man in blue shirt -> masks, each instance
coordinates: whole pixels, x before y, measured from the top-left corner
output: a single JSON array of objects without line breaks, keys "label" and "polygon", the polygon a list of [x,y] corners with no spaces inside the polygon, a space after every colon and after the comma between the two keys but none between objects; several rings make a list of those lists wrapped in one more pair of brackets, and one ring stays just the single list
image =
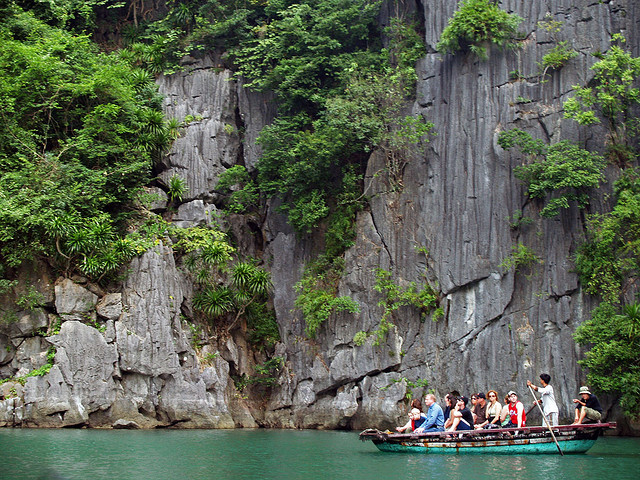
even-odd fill
[{"label": "man in blue shirt", "polygon": [[442,408],[437,404],[435,395],[431,394],[427,394],[425,397],[425,403],[428,408],[426,415],[426,419],[422,425],[415,431],[416,433],[425,432],[435,432],[444,431],[444,416]]}]

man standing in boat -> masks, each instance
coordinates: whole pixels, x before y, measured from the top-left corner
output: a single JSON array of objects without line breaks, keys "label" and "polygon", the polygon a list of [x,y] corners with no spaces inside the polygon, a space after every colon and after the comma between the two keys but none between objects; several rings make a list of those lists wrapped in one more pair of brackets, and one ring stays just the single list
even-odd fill
[{"label": "man standing in boat", "polygon": [[574,424],[582,424],[586,419],[588,423],[596,423],[601,422],[602,408],[596,396],[592,394],[586,386],[581,386],[579,392],[582,400],[577,399],[573,399],[573,401],[576,405],[576,410]]},{"label": "man standing in boat", "polygon": [[425,403],[428,409],[426,413],[426,419],[420,427],[416,429],[416,433],[423,432],[437,432],[444,431],[444,424],[445,420],[442,408],[437,404],[435,395],[431,394],[427,394],[425,397]]},{"label": "man standing in boat", "polygon": [[[543,413],[547,418],[551,426],[555,426],[559,424],[559,410],[556,402],[553,388],[549,383],[551,380],[551,376],[543,372],[540,376],[542,387],[538,387],[528,380],[527,385],[541,394],[541,400]],[[546,426],[546,423],[543,417],[541,426]]]}]

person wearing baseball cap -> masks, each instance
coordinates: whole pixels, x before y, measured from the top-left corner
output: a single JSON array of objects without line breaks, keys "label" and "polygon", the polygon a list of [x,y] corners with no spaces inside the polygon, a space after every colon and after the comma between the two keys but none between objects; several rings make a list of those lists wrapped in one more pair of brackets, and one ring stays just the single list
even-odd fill
[{"label": "person wearing baseball cap", "polygon": [[573,401],[576,405],[575,419],[573,425],[585,423],[599,423],[601,420],[603,410],[596,396],[592,394],[587,386],[582,386],[579,390],[580,399],[573,399]]},{"label": "person wearing baseball cap", "polygon": [[483,426],[487,424],[487,418],[486,411],[487,407],[486,396],[483,392],[478,392],[480,393],[475,394],[477,400],[475,405],[472,411],[474,420],[474,428],[482,428],[479,426]]},{"label": "person wearing baseball cap", "polygon": [[509,401],[508,407],[510,418],[510,422],[505,426],[508,428],[520,428],[526,426],[526,414],[523,403],[518,400],[518,394],[514,391],[509,391],[507,395],[508,395]]}]

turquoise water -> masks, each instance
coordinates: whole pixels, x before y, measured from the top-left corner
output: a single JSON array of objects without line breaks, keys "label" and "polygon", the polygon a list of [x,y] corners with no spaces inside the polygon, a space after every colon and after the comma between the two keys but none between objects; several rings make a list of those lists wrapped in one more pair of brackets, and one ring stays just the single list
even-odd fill
[{"label": "turquoise water", "polygon": [[552,478],[597,479],[615,476],[616,480],[640,478],[640,438],[602,437],[587,454],[560,457],[556,455],[507,456],[491,455],[468,456],[460,455],[432,456],[420,454],[396,454],[379,452],[371,442],[360,442],[356,432],[292,431],[284,430],[159,430],[149,431],[0,429],[0,480],[107,479],[368,479],[446,478],[469,480],[507,478],[548,480]]}]

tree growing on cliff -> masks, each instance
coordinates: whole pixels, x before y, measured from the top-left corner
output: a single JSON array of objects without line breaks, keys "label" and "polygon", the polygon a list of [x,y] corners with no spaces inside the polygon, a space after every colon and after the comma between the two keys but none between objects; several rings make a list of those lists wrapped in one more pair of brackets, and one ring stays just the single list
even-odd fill
[{"label": "tree growing on cliff", "polygon": [[117,271],[118,267],[154,243],[126,234],[141,187],[149,181],[152,164],[172,141],[172,132],[164,118],[157,88],[147,73],[133,67],[116,54],[101,53],[86,36],[76,36],[46,24],[16,7],[7,10],[0,24],[0,151],[0,261],[6,268],[18,267],[25,259],[46,258],[65,271],[76,269],[95,280]]},{"label": "tree growing on cliff", "polygon": [[518,36],[517,27],[524,20],[517,15],[508,13],[500,9],[493,0],[464,0],[458,5],[458,9],[449,20],[436,46],[436,50],[443,54],[454,54],[460,51],[469,50],[482,59],[487,59],[486,44],[491,43],[500,47],[512,47],[516,45]]},{"label": "tree growing on cliff", "polygon": [[604,214],[594,214],[588,218],[586,241],[580,247],[576,256],[576,266],[583,286],[586,292],[600,297],[603,301],[614,305],[619,303],[626,304],[632,302],[635,294],[639,289],[638,280],[640,276],[640,182],[638,171],[635,169],[624,172],[623,176],[615,183],[614,190],[616,204],[611,212]]},{"label": "tree growing on cliff", "polygon": [[405,287],[393,282],[391,272],[381,269],[376,269],[375,273],[376,279],[374,289],[381,294],[382,298],[377,304],[383,311],[378,327],[371,332],[360,331],[356,333],[353,340],[355,345],[362,346],[369,335],[374,337],[373,345],[380,346],[386,338],[388,332],[396,326],[392,323],[394,312],[403,307],[411,306],[419,310],[421,319],[425,319],[428,313],[433,312],[434,321],[441,316],[442,310],[438,307],[438,293],[427,283],[420,285],[410,281]]},{"label": "tree growing on cliff", "polygon": [[591,318],[579,327],[575,335],[576,342],[589,349],[580,363],[587,368],[587,377],[593,388],[601,392],[620,395],[620,402],[626,414],[636,418],[640,417],[640,306],[638,302],[640,267],[640,177],[637,167],[631,168],[638,160],[637,135],[640,130],[640,121],[636,115],[640,99],[640,58],[635,58],[622,49],[623,36],[614,35],[615,44],[605,54],[598,54],[599,61],[593,65],[594,80],[586,87],[576,86],[576,96],[565,103],[565,116],[576,120],[579,124],[589,126],[605,121],[609,134],[606,143],[610,159],[623,170],[621,177],[614,185],[615,205],[611,212],[591,215],[588,219],[585,242],[579,247],[575,261],[584,291],[600,298],[600,305],[591,312]]},{"label": "tree growing on cliff", "polygon": [[527,184],[527,193],[532,198],[546,199],[546,204],[539,213],[544,217],[553,217],[558,215],[561,209],[569,208],[571,201],[576,202],[581,209],[588,204],[589,197],[588,193],[590,189],[597,188],[604,177],[603,172],[605,165],[605,159],[600,155],[583,149],[568,141],[563,141],[550,145],[545,144],[542,140],[534,139],[527,133],[518,129],[513,129],[499,134],[498,144],[506,150],[516,147],[529,158],[530,162],[515,168],[515,176]]},{"label": "tree growing on cliff", "polygon": [[574,337],[577,343],[590,348],[585,354],[585,358],[578,362],[588,370],[587,379],[593,389],[600,392],[620,395],[620,404],[624,412],[632,418],[640,418],[640,303],[632,303],[624,306],[620,309],[605,301],[593,311],[590,319],[578,327]]},{"label": "tree growing on cliff", "polygon": [[609,131],[608,146],[610,157],[623,167],[630,165],[637,159],[637,137],[640,132],[640,121],[634,112],[640,105],[640,58],[632,56],[622,48],[625,38],[619,34],[615,34],[612,39],[614,43],[607,52],[595,54],[599,60],[591,68],[594,72],[594,77],[588,86],[574,86],[575,96],[564,103],[565,118],[572,118],[582,125],[594,125],[604,120]]},{"label": "tree growing on cliff", "polygon": [[339,312],[359,313],[360,309],[358,303],[346,296],[337,296],[338,284],[344,269],[344,260],[340,257],[329,258],[325,255],[308,264],[302,278],[295,286],[298,295],[294,304],[302,313],[306,323],[305,332],[308,338],[314,338],[323,323],[327,321],[332,314]]},{"label": "tree growing on cliff", "polygon": [[252,39],[240,43],[231,53],[239,72],[250,81],[245,85],[258,90],[271,89],[278,95],[280,116],[262,131],[258,140],[264,150],[257,167],[258,173],[257,184],[265,197],[278,197],[281,201],[279,209],[286,214],[292,226],[300,233],[311,233],[332,213],[354,210],[337,203],[353,186],[352,179],[363,174],[367,159],[373,149],[382,149],[387,160],[386,171],[394,186],[400,186],[402,173],[415,145],[428,138],[432,125],[421,117],[405,115],[403,109],[416,84],[415,62],[425,52],[422,38],[408,22],[395,19],[385,33],[389,41],[387,48],[383,48],[377,18],[380,2],[335,0],[319,1],[306,0],[292,5],[275,5],[270,9],[271,15]]},{"label": "tree growing on cliff", "polygon": [[272,343],[279,339],[277,324],[266,304],[272,286],[270,274],[253,259],[241,259],[225,234],[217,229],[197,227],[182,229],[173,227],[171,232],[176,241],[172,247],[182,256],[184,265],[193,277],[196,287],[193,299],[193,307],[202,314],[211,325],[222,331],[230,332],[242,318],[247,321],[249,337],[258,344],[266,342]]}]

